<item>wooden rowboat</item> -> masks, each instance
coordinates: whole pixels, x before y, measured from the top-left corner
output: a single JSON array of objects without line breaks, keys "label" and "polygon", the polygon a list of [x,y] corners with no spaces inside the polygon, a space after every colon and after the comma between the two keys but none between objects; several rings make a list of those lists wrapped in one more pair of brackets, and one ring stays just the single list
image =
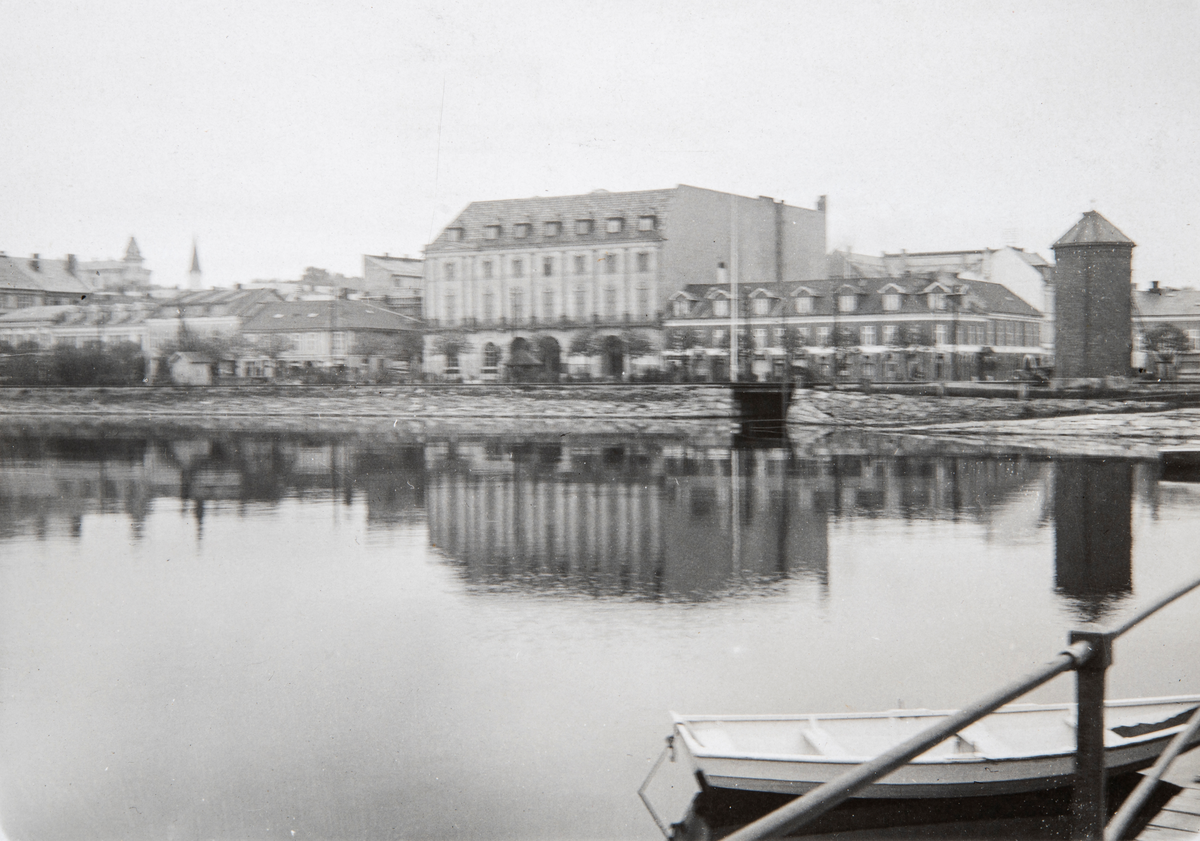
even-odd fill
[{"label": "wooden rowboat", "polygon": [[[897,710],[867,714],[697,716],[674,714],[674,744],[689,757],[702,787],[799,795],[837,777],[933,725],[953,711]],[[1017,794],[1069,786],[1073,778],[1075,745],[1075,704],[1015,704],[999,709],[857,794],[862,798],[948,798]],[[1105,763],[1110,776],[1149,767],[1174,735],[1181,731],[1200,702],[1200,695],[1111,701],[1105,707]]]}]

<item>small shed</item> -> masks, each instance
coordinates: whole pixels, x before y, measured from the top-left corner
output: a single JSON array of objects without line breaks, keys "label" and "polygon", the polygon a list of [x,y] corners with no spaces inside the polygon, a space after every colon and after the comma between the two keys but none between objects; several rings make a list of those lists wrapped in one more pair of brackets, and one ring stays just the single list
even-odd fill
[{"label": "small shed", "polygon": [[207,356],[194,352],[178,351],[169,356],[168,363],[172,382],[178,385],[211,385],[213,381],[213,360]]}]

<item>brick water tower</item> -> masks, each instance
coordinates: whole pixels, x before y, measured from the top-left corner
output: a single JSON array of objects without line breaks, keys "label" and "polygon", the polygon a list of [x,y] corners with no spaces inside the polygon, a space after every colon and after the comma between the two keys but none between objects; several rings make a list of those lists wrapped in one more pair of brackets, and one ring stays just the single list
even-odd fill
[{"label": "brick water tower", "polygon": [[1056,379],[1068,384],[1074,381],[1119,378],[1127,378],[1130,373],[1132,346],[1132,294],[1131,257],[1135,243],[1096,211],[1085,212],[1077,224],[1053,245],[1056,259],[1055,278],[1055,321]]}]

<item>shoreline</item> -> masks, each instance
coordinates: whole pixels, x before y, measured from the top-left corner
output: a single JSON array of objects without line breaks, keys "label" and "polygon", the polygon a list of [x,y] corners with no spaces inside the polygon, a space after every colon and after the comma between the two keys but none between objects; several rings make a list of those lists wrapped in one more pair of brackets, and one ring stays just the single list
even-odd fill
[{"label": "shoreline", "polygon": [[[719,441],[738,429],[729,390],[714,384],[670,385],[474,386],[291,386],[187,388],[0,388],[0,430],[51,428],[64,435],[73,431],[276,432],[327,434],[385,434],[424,440],[462,436],[674,435]],[[1157,457],[1158,447],[1200,441],[1200,407],[1182,407],[1167,398],[969,397],[804,389],[798,390],[788,415],[789,438],[794,441],[825,440],[841,431],[940,440],[956,449],[1089,456]]]}]

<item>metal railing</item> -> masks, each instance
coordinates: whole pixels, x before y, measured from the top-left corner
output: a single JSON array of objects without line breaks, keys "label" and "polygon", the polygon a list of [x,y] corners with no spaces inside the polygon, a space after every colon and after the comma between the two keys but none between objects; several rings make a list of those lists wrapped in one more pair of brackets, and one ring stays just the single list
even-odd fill
[{"label": "metal railing", "polygon": [[1200,728],[1200,710],[1164,751],[1154,768],[1123,804],[1106,833],[1104,821],[1106,802],[1106,776],[1104,764],[1104,686],[1106,669],[1112,664],[1112,642],[1155,612],[1200,586],[1200,577],[1144,608],[1116,629],[1105,631],[1075,631],[1070,634],[1069,647],[1038,669],[982,699],[871,760],[801,796],[725,837],[730,841],[757,841],[793,832],[975,722],[1066,671],[1076,671],[1077,713],[1075,771],[1071,809],[1073,837],[1085,841],[1116,841],[1128,827],[1171,762]]}]

